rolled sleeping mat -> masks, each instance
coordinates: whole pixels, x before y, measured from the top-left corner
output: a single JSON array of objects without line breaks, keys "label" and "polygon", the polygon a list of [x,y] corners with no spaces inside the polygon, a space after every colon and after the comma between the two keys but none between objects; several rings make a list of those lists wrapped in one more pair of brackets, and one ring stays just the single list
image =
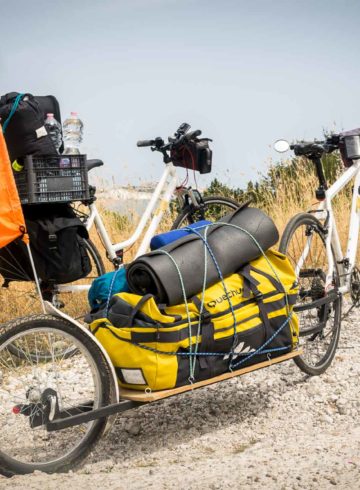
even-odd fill
[{"label": "rolled sleeping mat", "polygon": [[[127,280],[131,292],[141,295],[153,294],[159,303],[163,303],[169,306],[179,304],[184,302],[182,283],[184,287],[186,297],[190,298],[202,291],[205,271],[204,248],[204,241],[197,235],[193,233],[173,242],[159,250],[155,250],[138,258],[127,267]],[[206,288],[220,281],[218,267],[223,277],[234,273],[246,263],[259,257],[261,253],[258,246],[248,234],[235,228],[221,224],[228,223],[241,227],[254,237],[264,251],[275,245],[279,238],[278,231],[272,219],[260,210],[255,208],[245,207],[225,216],[216,224],[210,227],[207,232],[207,241],[218,266],[216,266],[210,253],[206,253],[207,270],[206,279]],[[197,232],[204,236],[205,230]],[[163,250],[172,257],[165,255]]]}]

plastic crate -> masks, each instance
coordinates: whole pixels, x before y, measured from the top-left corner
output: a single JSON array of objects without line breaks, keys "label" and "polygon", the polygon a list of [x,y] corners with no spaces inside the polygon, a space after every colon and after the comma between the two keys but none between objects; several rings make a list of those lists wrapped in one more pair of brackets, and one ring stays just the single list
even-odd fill
[{"label": "plastic crate", "polygon": [[88,175],[86,163],[86,155],[61,155],[36,157],[30,155],[25,158],[24,167],[20,172],[14,172],[15,179],[21,203],[25,204],[48,203],[54,203],[78,201],[85,201],[89,199],[89,194]]}]

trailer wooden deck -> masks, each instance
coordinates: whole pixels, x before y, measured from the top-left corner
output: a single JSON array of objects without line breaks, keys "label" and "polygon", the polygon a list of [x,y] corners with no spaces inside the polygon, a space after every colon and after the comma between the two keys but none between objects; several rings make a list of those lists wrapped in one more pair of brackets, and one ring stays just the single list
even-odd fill
[{"label": "trailer wooden deck", "polygon": [[225,373],[215,377],[188,385],[166,390],[148,392],[138,391],[121,388],[120,391],[120,397],[123,399],[130,400],[135,402],[144,403],[152,402],[190,391],[239,376],[260,369],[289,360],[301,354],[302,350],[296,350],[281,356],[231,372]]}]

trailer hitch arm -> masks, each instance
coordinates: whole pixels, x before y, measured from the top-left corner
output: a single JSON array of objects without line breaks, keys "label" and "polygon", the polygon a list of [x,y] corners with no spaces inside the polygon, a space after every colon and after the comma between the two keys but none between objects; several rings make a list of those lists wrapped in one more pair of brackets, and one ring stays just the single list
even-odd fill
[{"label": "trailer hitch arm", "polygon": [[[129,410],[137,407],[143,403],[131,401],[132,400],[121,400],[120,402],[93,410],[88,410],[83,413],[78,413],[75,415],[69,415],[69,411],[56,413],[54,418],[52,421],[48,421],[45,425],[47,432],[55,431],[67,428],[98,419]],[[76,410],[80,412],[81,408],[75,408],[70,410],[73,414]]]}]

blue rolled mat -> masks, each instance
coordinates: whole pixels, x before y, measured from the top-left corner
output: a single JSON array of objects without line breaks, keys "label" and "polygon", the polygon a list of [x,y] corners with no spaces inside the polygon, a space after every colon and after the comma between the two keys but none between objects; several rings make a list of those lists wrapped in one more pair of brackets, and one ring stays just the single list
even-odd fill
[{"label": "blue rolled mat", "polygon": [[[189,230],[182,228],[174,230],[168,232],[159,234],[153,237],[150,243],[150,249],[155,250],[167,245],[182,237],[186,236],[191,233]],[[205,226],[211,223],[211,221],[206,220],[202,220],[195,223],[188,225],[188,228],[197,229]]]}]

